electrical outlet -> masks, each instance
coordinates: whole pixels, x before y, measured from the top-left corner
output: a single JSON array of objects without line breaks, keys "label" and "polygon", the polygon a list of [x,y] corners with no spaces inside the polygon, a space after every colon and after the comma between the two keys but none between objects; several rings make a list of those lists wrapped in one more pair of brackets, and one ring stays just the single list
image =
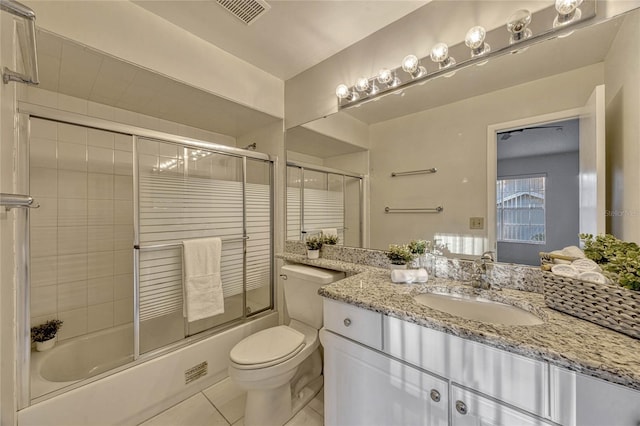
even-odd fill
[{"label": "electrical outlet", "polygon": [[469,228],[472,229],[484,229],[484,218],[482,217],[470,217],[469,222]]}]

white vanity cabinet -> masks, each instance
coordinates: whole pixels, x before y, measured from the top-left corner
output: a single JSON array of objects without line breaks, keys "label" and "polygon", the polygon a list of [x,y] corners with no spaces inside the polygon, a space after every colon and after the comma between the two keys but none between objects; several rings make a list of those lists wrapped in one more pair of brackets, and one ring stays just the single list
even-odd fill
[{"label": "white vanity cabinet", "polygon": [[324,390],[325,422],[327,426],[361,426],[417,425],[448,426],[448,386],[447,382],[426,373],[405,363],[389,358],[383,354],[322,329],[321,339],[324,345],[325,379]]},{"label": "white vanity cabinet", "polygon": [[416,424],[466,426],[556,425],[571,426],[640,426],[640,392],[526,357],[341,302],[324,299],[325,328],[320,333],[325,352],[325,421],[327,425],[411,425]]}]

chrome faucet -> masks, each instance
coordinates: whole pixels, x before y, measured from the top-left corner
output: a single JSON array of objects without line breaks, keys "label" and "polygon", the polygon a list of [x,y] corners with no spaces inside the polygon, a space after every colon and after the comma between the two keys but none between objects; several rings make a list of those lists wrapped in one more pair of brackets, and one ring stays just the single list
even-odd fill
[{"label": "chrome faucet", "polygon": [[[472,279],[471,283],[472,287],[487,290],[492,288],[489,275],[492,269],[492,265],[495,260],[493,251],[485,251],[480,257],[480,258],[474,261]],[[494,286],[494,290],[498,290],[500,289]]]}]

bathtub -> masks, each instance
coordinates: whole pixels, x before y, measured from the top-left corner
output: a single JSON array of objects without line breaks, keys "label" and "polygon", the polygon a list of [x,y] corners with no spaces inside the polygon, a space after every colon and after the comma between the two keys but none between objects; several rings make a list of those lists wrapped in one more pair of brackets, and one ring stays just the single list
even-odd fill
[{"label": "bathtub", "polygon": [[[101,424],[136,425],[147,419],[227,377],[228,355],[235,344],[250,334],[278,324],[278,312],[272,312],[211,336],[206,337],[162,355],[146,360],[138,360],[123,369],[80,385],[77,373],[97,375],[101,373],[91,367],[92,362],[68,360],[73,354],[72,345],[82,346],[85,337],[62,343],[50,351],[32,354],[32,396],[36,389],[44,389],[46,393],[61,390],[37,399],[34,403],[18,412],[18,426],[77,425],[94,425]],[[190,382],[185,381],[187,371],[203,362],[207,364],[207,375]],[[63,391],[61,387],[73,385],[68,389]],[[79,368],[67,365],[77,363]],[[96,336],[86,336],[90,339]]]},{"label": "bathtub", "polygon": [[32,352],[31,359],[31,398],[36,398],[78,382],[98,375],[133,361],[133,324],[129,324],[101,331],[60,342],[53,349],[43,352]]}]

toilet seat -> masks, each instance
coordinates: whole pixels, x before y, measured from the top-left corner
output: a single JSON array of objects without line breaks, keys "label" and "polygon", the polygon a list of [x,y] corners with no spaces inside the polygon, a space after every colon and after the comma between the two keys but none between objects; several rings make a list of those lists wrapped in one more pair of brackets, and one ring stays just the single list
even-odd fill
[{"label": "toilet seat", "polygon": [[305,346],[305,335],[294,329],[284,325],[263,330],[247,337],[238,343],[230,352],[230,359],[234,363],[236,368],[243,369],[256,369],[263,368],[279,364],[297,355]]}]

